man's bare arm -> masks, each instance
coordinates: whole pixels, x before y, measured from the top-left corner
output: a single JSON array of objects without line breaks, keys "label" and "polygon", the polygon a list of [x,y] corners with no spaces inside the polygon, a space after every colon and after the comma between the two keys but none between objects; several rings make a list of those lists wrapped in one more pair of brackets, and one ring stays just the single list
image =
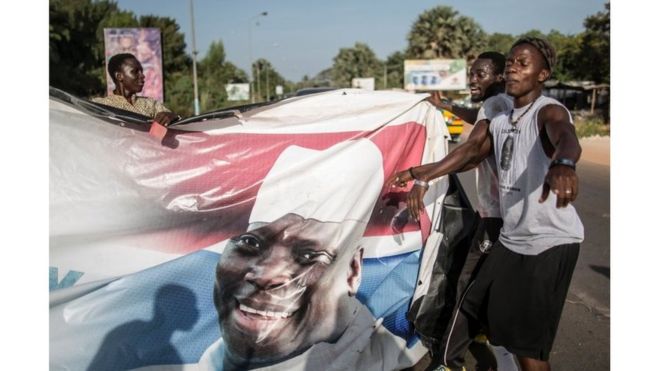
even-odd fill
[{"label": "man's bare arm", "polygon": [[[386,184],[393,187],[396,186],[403,187],[414,178],[420,180],[427,182],[433,179],[452,173],[466,171],[475,167],[491,153],[492,149],[492,139],[488,129],[489,121],[485,119],[477,123],[466,141],[458,145],[456,148],[440,161],[433,163],[424,165],[400,172],[394,175],[387,180]],[[415,220],[419,220],[419,214],[423,207],[423,197],[426,192],[427,188],[419,185],[415,185],[408,194],[407,199],[408,208],[412,216]]]},{"label": "man's bare arm", "polygon": [[558,105],[549,105],[542,108],[539,112],[539,130],[546,153],[551,156],[552,161],[546,176],[541,197],[539,201],[543,202],[547,199],[550,190],[557,195],[557,207],[564,207],[576,199],[578,192],[578,178],[574,168],[581,155],[581,148],[574,127],[570,122],[569,115],[565,108]]},{"label": "man's bare arm", "polygon": [[442,102],[439,92],[433,92],[427,100],[433,105],[437,108],[449,111],[460,118],[464,121],[470,124],[474,124],[477,118],[478,112],[479,110],[476,108],[470,108],[462,107]]}]

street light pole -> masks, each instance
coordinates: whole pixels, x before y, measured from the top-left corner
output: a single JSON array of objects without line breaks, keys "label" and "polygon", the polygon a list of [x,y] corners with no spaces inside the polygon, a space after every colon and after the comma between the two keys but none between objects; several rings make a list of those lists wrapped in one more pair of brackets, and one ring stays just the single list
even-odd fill
[{"label": "street light pole", "polygon": [[254,95],[253,91],[254,81],[254,74],[252,69],[253,65],[252,46],[252,31],[251,33],[253,19],[254,20],[261,16],[267,16],[269,12],[262,12],[254,16],[249,19],[248,35],[249,39],[248,41],[249,55],[249,70],[251,82],[250,83],[250,89],[251,103],[255,103]]},{"label": "street light pole", "polygon": [[193,74],[194,96],[194,111],[195,115],[199,115],[200,111],[199,99],[197,77],[197,64],[196,60],[197,54],[195,35],[194,16],[193,4],[193,0],[190,0],[190,11],[192,35],[192,46],[193,68]]},{"label": "street light pole", "polygon": [[269,81],[269,69],[267,65],[266,74],[266,100],[267,102],[270,101]]}]

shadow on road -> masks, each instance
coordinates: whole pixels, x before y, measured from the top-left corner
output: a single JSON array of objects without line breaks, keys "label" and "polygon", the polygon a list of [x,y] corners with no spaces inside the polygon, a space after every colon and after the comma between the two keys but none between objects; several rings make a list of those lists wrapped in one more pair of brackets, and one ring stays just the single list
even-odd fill
[{"label": "shadow on road", "polygon": [[610,269],[609,267],[593,265],[589,265],[590,268],[597,273],[598,273],[610,279]]}]

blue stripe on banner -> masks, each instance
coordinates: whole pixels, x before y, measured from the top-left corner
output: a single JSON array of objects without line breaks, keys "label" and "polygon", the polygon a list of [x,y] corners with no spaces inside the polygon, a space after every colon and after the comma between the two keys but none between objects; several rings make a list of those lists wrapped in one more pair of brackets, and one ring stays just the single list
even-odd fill
[{"label": "blue stripe on banner", "polygon": [[[86,328],[78,328],[71,331],[96,331],[96,335],[105,333],[103,341],[89,367],[95,370],[107,370],[109,365],[114,369],[127,369],[156,364],[171,364],[196,363],[208,346],[221,336],[212,296],[215,277],[215,267],[221,255],[208,251],[199,251],[125,277],[68,304],[83,307],[89,305],[103,311],[102,324],[96,323]],[[363,260],[363,279],[357,297],[369,308],[376,318],[384,317],[383,324],[389,331],[408,340],[409,346],[417,341],[405,316],[415,285],[419,263],[419,251],[396,256]]]}]

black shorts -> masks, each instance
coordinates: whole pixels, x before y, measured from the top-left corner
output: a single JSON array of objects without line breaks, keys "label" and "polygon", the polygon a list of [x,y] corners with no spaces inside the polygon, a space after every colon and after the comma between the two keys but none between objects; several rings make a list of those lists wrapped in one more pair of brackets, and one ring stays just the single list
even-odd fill
[{"label": "black shorts", "polygon": [[474,279],[487,254],[488,254],[499,237],[499,234],[503,224],[503,220],[499,218],[486,217],[488,218],[480,218],[475,234],[471,242],[470,248],[458,280],[457,287],[458,296],[457,301],[459,300],[468,284]]},{"label": "black shorts", "polygon": [[524,255],[516,253],[506,248],[498,240],[466,294],[461,308],[466,314],[483,322],[488,330],[489,338],[492,344],[503,346],[514,355],[548,361],[550,353],[579,251],[579,244],[567,244],[553,247],[538,255]]}]

